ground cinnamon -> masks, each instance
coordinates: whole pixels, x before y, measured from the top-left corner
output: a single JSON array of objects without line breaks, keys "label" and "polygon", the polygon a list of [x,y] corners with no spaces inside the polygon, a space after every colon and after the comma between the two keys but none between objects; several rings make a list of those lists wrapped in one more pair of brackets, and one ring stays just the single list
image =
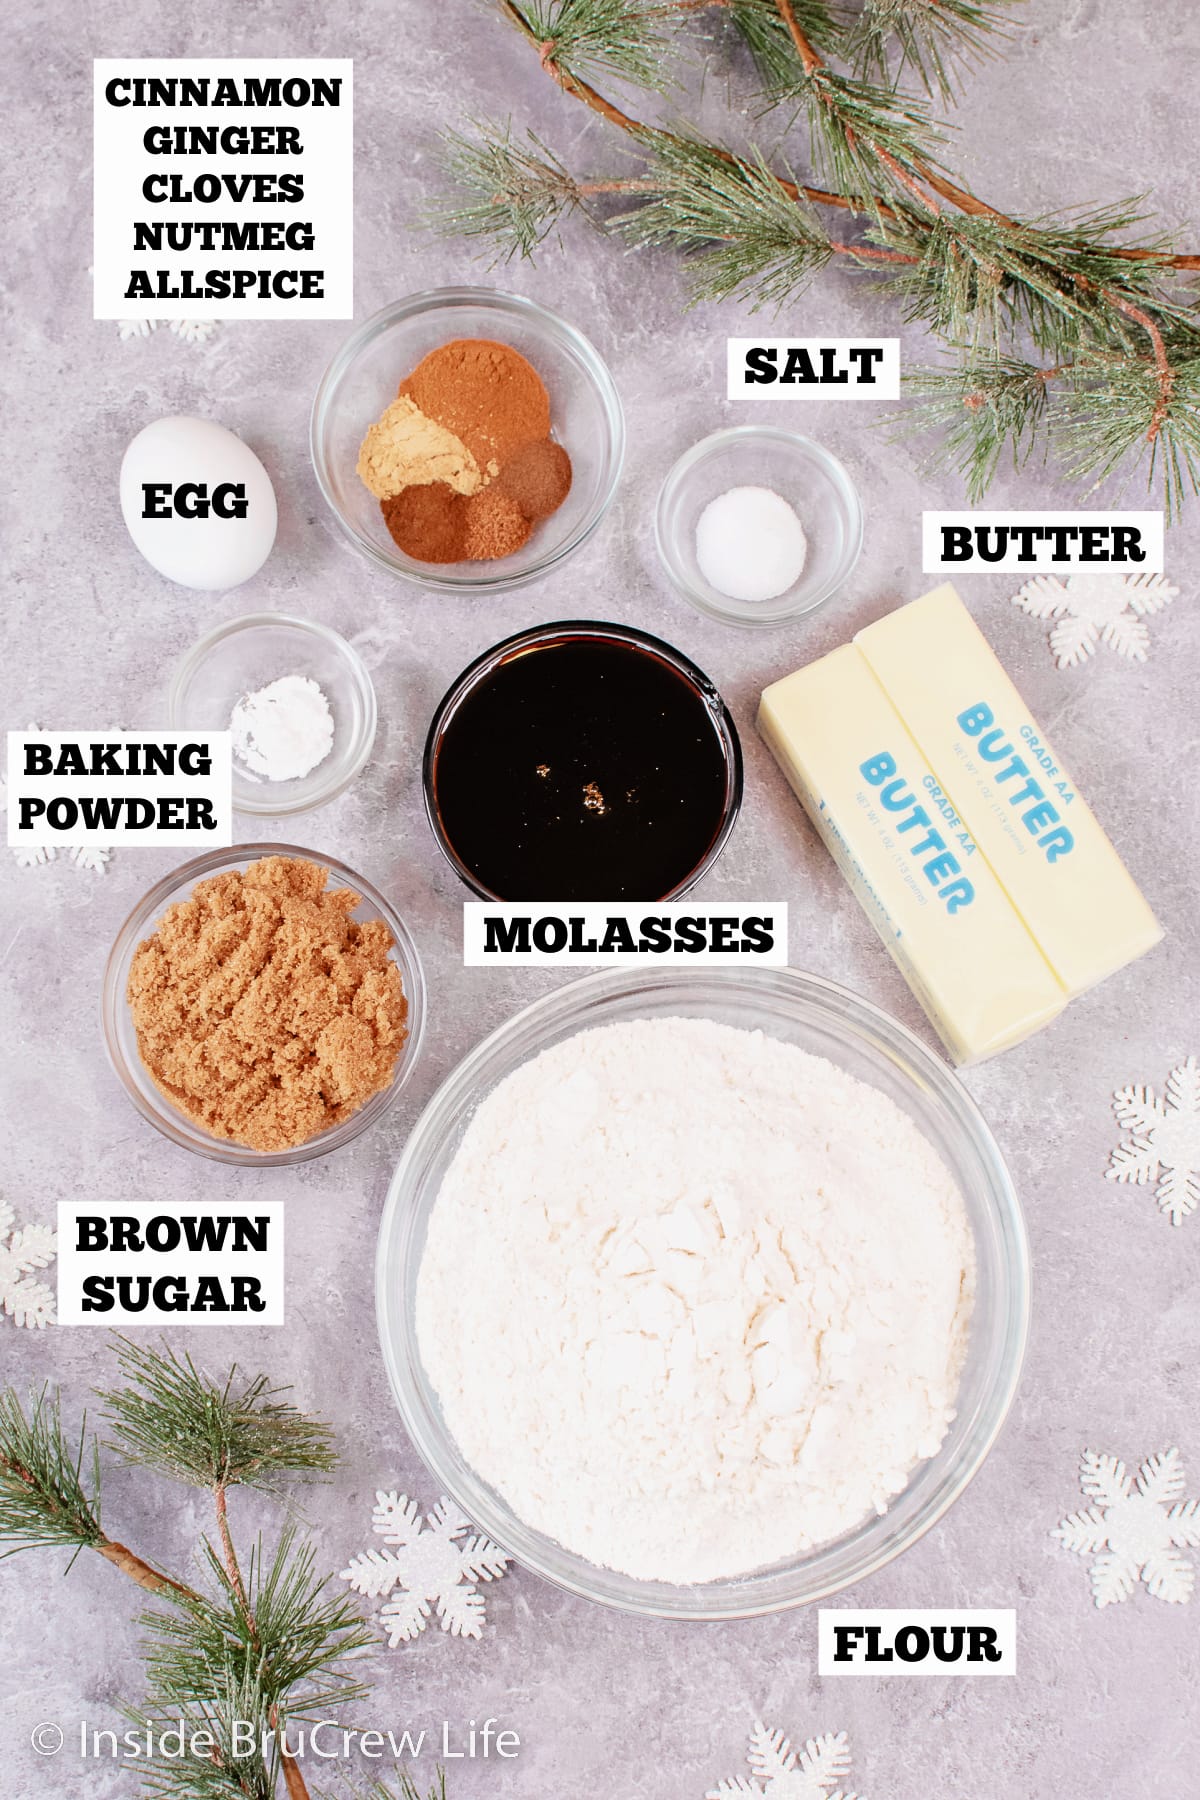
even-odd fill
[{"label": "ground cinnamon", "polygon": [[550,402],[544,383],[529,361],[509,346],[489,339],[454,339],[429,353],[401,384],[397,399],[367,432],[358,473],[379,499],[385,524],[396,545],[415,560],[438,564],[503,559],[526,543],[535,525],[559,508],[570,489],[572,476],[569,453],[551,438]]},{"label": "ground cinnamon", "polygon": [[492,461],[501,464],[524,445],[548,438],[551,424],[549,398],[543,381],[527,359],[507,345],[487,339],[455,339],[430,352],[400,385],[399,397],[411,399],[427,417],[459,437],[482,468]]}]

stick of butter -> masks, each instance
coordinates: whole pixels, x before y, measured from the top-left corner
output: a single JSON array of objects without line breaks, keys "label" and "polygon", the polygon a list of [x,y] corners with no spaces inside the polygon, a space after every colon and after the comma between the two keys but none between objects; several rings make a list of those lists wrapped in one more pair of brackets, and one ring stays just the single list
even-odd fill
[{"label": "stick of butter", "polygon": [[904,721],[1065,990],[1073,998],[1154,946],[1164,934],[1144,898],[954,588],[945,584],[860,632],[854,641]]},{"label": "stick of butter", "polygon": [[903,723],[855,645],[847,645],[767,688],[761,699],[757,726],[829,850],[956,1062],[977,1061],[1020,1041],[1054,1017],[1066,1003],[1064,991]]}]

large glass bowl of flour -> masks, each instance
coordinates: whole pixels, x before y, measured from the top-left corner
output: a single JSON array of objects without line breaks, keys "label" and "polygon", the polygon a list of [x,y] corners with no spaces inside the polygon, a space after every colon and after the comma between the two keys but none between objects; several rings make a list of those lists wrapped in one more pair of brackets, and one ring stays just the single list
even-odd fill
[{"label": "large glass bowl of flour", "polygon": [[[441,1085],[407,1142],[386,1201],[377,1254],[377,1314],[387,1371],[407,1432],[437,1482],[471,1520],[516,1560],[573,1593],[632,1612],[664,1617],[710,1619],[752,1616],[821,1600],[883,1567],[937,1523],[976,1473],[998,1435],[1017,1387],[1025,1343],[1029,1303],[1028,1247],[1020,1207],[1001,1155],[974,1103],[950,1070],[906,1028],[836,984],[792,970],[676,972],[620,969],[588,976],[534,1002],[479,1044]],[[476,1111],[501,1083],[542,1053],[596,1027],[678,1019],[705,1020],[794,1046],[867,1085],[906,1115],[961,1194],[974,1252],[974,1296],[952,1416],[938,1447],[914,1465],[900,1491],[829,1540],[774,1560],[758,1557],[752,1522],[737,1553],[739,1573],[695,1580],[629,1574],[582,1554],[528,1521],[474,1466],[455,1438],[421,1347],[433,1345],[426,1290],[424,1333],[419,1327],[421,1276],[434,1210]],[[480,1399],[517,1434],[538,1370],[516,1358],[507,1403],[492,1374],[480,1374]],[[444,1269],[435,1334],[471,1334],[479,1297],[472,1275],[447,1288]],[[675,1571],[689,1568],[687,1498],[670,1508],[669,1528],[680,1539]],[[518,1290],[509,1296],[518,1331],[524,1299]],[[606,1500],[601,1476],[595,1505],[602,1516]],[[573,1096],[562,1094],[568,1121]]]}]

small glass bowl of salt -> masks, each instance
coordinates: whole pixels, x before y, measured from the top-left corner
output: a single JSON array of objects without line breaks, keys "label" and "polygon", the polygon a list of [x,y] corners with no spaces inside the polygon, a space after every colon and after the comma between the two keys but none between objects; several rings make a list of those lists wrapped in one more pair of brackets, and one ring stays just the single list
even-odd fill
[{"label": "small glass bowl of salt", "polygon": [[862,546],[863,514],[859,496],[844,465],[826,449],[801,435],[773,427],[746,426],[720,431],[697,443],[671,469],[660,492],[655,521],[657,546],[665,571],[679,591],[701,614],[746,627],[779,626],[816,610],[843,584],[857,561]]},{"label": "small glass bowl of salt", "polygon": [[264,612],[236,618],[207,635],[186,655],[173,676],[168,697],[168,723],[174,728],[233,732],[232,797],[236,812],[276,817],[320,807],[342,792],[360,771],[372,749],[378,716],[371,677],[355,649],[330,627],[300,617]]}]

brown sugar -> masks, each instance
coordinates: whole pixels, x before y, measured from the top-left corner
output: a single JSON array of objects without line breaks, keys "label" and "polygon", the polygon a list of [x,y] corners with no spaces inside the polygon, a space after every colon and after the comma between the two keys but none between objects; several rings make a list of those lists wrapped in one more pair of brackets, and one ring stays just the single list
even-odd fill
[{"label": "brown sugar", "polygon": [[382,919],[360,923],[351,919],[360,897],[347,889],[328,889],[328,870],[302,858],[265,857],[247,867],[199,881],[189,898],[167,909],[154,934],[139,945],[131,962],[128,995],[141,1060],[156,1086],[174,1106],[212,1135],[265,1152],[296,1147],[341,1122],[389,1084],[406,1037],[408,1008],[398,966],[389,956],[394,940]]}]

